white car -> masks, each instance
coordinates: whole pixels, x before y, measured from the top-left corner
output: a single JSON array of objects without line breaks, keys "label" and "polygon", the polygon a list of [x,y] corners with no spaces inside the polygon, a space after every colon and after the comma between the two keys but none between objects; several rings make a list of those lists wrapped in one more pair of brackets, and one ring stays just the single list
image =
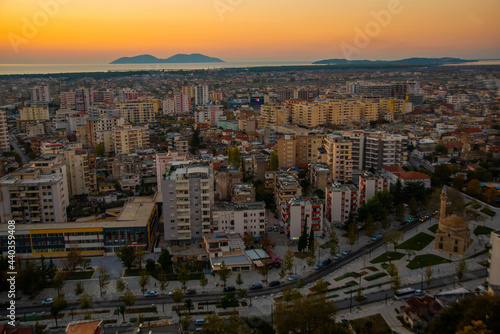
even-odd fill
[{"label": "white car", "polygon": [[146,293],[145,292],[144,297],[156,297],[160,294],[156,291],[151,291]]},{"label": "white car", "polygon": [[54,298],[48,298],[42,301],[42,305],[52,305],[53,303]]},{"label": "white car", "polygon": [[290,281],[293,281],[298,279],[298,275],[292,275],[288,277],[289,282]]}]

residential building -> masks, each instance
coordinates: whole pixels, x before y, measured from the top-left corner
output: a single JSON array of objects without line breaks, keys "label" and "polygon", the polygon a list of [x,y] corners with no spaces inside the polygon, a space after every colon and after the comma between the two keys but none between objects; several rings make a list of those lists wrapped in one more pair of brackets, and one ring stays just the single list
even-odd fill
[{"label": "residential building", "polygon": [[30,105],[32,106],[21,108],[19,111],[21,121],[22,120],[48,120],[50,119],[49,114],[49,110],[48,106],[42,106]]},{"label": "residential building", "polygon": [[111,131],[121,126],[125,125],[125,119],[121,117],[111,116],[103,116],[99,117],[94,117],[86,118],[86,122],[87,134],[88,145],[93,148],[100,142],[99,137],[101,136],[100,132],[105,131]]},{"label": "residential building", "polygon": [[293,124],[304,126],[310,128],[314,128],[318,126],[326,123],[326,118],[325,109],[323,105],[317,102],[300,102],[292,105],[292,120]]},{"label": "residential building", "polygon": [[308,163],[313,163],[319,160],[319,153],[318,149],[322,147],[324,135],[317,133],[311,133],[306,135],[281,135],[276,138],[276,142],[275,149],[278,155],[280,168],[287,168],[297,166],[302,168],[307,167]]},{"label": "residential building", "polygon": [[104,334],[104,320],[84,320],[82,321],[73,321],[68,324],[65,331],[65,334]]},{"label": "residential building", "polygon": [[302,189],[298,181],[295,177],[288,173],[284,172],[277,172],[273,174],[274,182],[274,193],[276,204],[278,205],[289,200],[294,198],[295,195],[302,195]]},{"label": "residential building", "polygon": [[269,123],[272,124],[287,124],[289,120],[289,110],[287,106],[279,103],[272,103],[266,104],[261,106],[260,113],[264,121],[264,125]]},{"label": "residential building", "polygon": [[359,190],[360,194],[359,201],[359,205],[362,206],[368,201],[378,192],[384,190],[389,190],[389,181],[380,174],[376,174],[365,172],[364,175],[359,177]]},{"label": "residential building", "polygon": [[324,190],[327,186],[331,184],[332,180],[332,172],[331,168],[327,163],[321,162],[317,162],[309,164],[309,174],[310,182],[312,189],[317,189]]},{"label": "residential building", "polygon": [[348,220],[350,214],[356,214],[359,204],[360,191],[355,184],[342,184],[335,181],[331,186],[327,186],[325,191],[326,201],[325,206],[326,215],[325,213],[326,220],[330,225],[334,225],[336,223],[343,223]]},{"label": "residential building", "polygon": [[332,180],[346,183],[347,182],[352,180],[352,169],[353,165],[352,156],[352,145],[351,141],[344,139],[339,135],[331,134],[327,134],[324,139],[324,147],[326,151],[326,163],[332,168]]},{"label": "residential building", "polygon": [[270,156],[266,154],[254,154],[251,156],[252,162],[252,168],[253,176],[258,180],[264,181],[265,179],[265,173],[269,170]]},{"label": "residential building", "polygon": [[75,109],[78,111],[87,112],[89,111],[91,106],[92,106],[93,97],[93,90],[85,88],[81,88],[79,89],[75,89],[74,93]]},{"label": "residential building", "polygon": [[312,100],[318,97],[319,95],[319,90],[317,89],[310,89],[302,88],[304,89],[299,89],[297,93],[297,98],[300,100]]},{"label": "residential building", "polygon": [[162,181],[165,172],[169,171],[170,169],[177,168],[173,164],[173,162],[182,162],[185,164],[194,159],[186,153],[182,154],[175,150],[169,150],[169,153],[157,153],[155,157],[156,167],[156,172],[158,193],[162,192],[161,184],[162,186]]},{"label": "residential building", "polygon": [[49,85],[41,85],[31,88],[30,89],[30,94],[31,104],[40,105],[38,104],[47,105],[50,103]]},{"label": "residential building", "polygon": [[93,173],[89,169],[89,156],[85,149],[75,149],[73,150],[64,150],[63,152],[66,166],[68,170],[69,186],[69,193],[70,197],[78,195],[88,194],[95,191],[97,187],[95,183],[95,179],[89,175]]},{"label": "residential building", "polygon": [[420,182],[424,184],[425,188],[431,188],[431,180],[429,175],[424,173],[413,171],[405,171],[402,167],[396,166],[382,166],[382,175],[390,181],[391,185],[395,185],[399,179],[403,187],[407,184],[410,183]]},{"label": "residential building", "polygon": [[219,197],[219,200],[230,200],[234,194],[232,192],[234,184],[238,184],[243,182],[243,174],[240,170],[229,167],[222,167],[217,170],[216,176],[216,187],[217,193]]},{"label": "residential building", "polygon": [[123,127],[118,127],[113,131],[114,143],[114,150],[116,154],[129,153],[134,149],[139,148],[148,147],[149,143],[149,130],[147,125],[138,126],[126,125],[121,126]]},{"label": "residential building", "polygon": [[232,272],[246,271],[250,271],[253,264],[250,258],[245,253],[245,243],[241,236],[237,233],[230,233],[226,234],[222,233],[207,233],[202,236],[209,257],[212,273],[219,271],[223,262]]},{"label": "residential building", "polygon": [[490,241],[492,246],[490,250],[488,274],[488,287],[489,293],[500,294],[500,229],[491,233],[491,237]]},{"label": "residential building", "polygon": [[253,202],[242,203],[241,205],[218,202],[212,208],[212,229],[214,233],[224,232],[227,233],[237,233],[241,235],[249,234],[257,237],[258,236],[265,234],[265,206],[264,202]]},{"label": "residential building", "polygon": [[72,91],[68,92],[61,92],[60,94],[60,98],[61,102],[60,105],[61,109],[75,109],[76,107],[75,93]]},{"label": "residential building", "polygon": [[280,204],[282,221],[285,225],[285,230],[288,238],[292,240],[298,240],[304,229],[304,224],[307,224],[307,228],[308,234],[312,230],[315,236],[322,236],[324,232],[323,221],[323,202],[317,198],[309,198],[303,197],[297,195]]},{"label": "residential building", "polygon": [[194,95],[195,105],[201,105],[205,104],[209,102],[209,94],[208,85],[199,85],[195,87]]},{"label": "residential building", "polygon": [[206,162],[188,164],[188,165],[167,171],[162,180],[161,185],[163,200],[164,236],[165,240],[175,244],[189,244],[202,238],[203,234],[210,232],[211,207],[214,203],[213,174],[212,167]]},{"label": "residential building", "polygon": [[254,202],[256,201],[256,197],[255,188],[252,183],[240,183],[238,184],[233,184],[232,193],[233,194],[232,198],[232,202],[239,204],[237,205],[241,205],[244,203]]},{"label": "residential building", "polygon": [[29,167],[23,167],[5,176],[0,179],[0,194],[2,199],[0,202],[0,218],[2,223],[6,223],[9,220],[15,220],[16,224],[37,223],[64,222],[67,220],[66,215],[66,209],[69,203],[69,199],[65,195],[63,175],[42,171],[41,169]]},{"label": "residential building", "polygon": [[6,114],[5,110],[0,110],[0,151],[4,151],[5,152],[10,151],[10,143],[8,131],[7,121]]},{"label": "residential building", "polygon": [[137,124],[152,123],[155,119],[155,106],[153,102],[145,101],[135,101],[137,102],[116,103],[119,110],[119,115],[123,118],[130,123]]}]

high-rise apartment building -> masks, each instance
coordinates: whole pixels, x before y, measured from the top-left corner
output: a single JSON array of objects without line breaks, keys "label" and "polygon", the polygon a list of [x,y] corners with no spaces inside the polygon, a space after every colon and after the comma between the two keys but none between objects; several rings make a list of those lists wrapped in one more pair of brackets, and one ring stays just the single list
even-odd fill
[{"label": "high-rise apartment building", "polygon": [[350,213],[355,214],[357,211],[359,203],[359,189],[353,184],[342,184],[335,182],[330,186],[326,187],[325,193],[326,201],[325,216],[326,222],[331,224],[342,223],[348,220]]},{"label": "high-rise apartment building", "polygon": [[16,224],[35,223],[67,222],[66,209],[70,200],[65,196],[63,175],[50,172],[45,172],[37,168],[27,167],[23,167],[7,175],[0,179],[0,193],[1,197],[0,206],[0,218],[3,224],[10,220],[15,220]]},{"label": "high-rise apartment building", "polygon": [[261,105],[260,114],[263,119],[264,125],[269,123],[270,124],[287,124],[289,120],[289,108],[285,105],[278,103],[271,103],[269,104]]},{"label": "high-rise apartment building", "polygon": [[209,94],[208,85],[199,85],[195,87],[195,93],[194,97],[195,99],[195,105],[201,105],[205,104],[209,102]]},{"label": "high-rise apartment building", "polygon": [[70,197],[77,195],[89,194],[96,189],[95,178],[90,176],[91,172],[89,169],[89,156],[85,149],[75,149],[73,150],[64,150],[63,152],[66,165],[67,165],[69,182],[69,191]]},{"label": "high-rise apartment building", "polygon": [[7,120],[6,115],[6,111],[4,110],[0,110],[0,151],[10,151],[10,144],[8,132]]},{"label": "high-rise apartment building", "polygon": [[48,106],[40,106],[32,105],[28,107],[21,108],[19,112],[21,121],[22,120],[48,120],[50,119],[49,114],[49,110]]},{"label": "high-rise apartment building", "polygon": [[87,137],[88,145],[93,148],[102,141],[99,140],[100,132],[105,131],[111,131],[126,124],[124,118],[112,116],[102,116],[100,117],[91,117],[86,119]]},{"label": "high-rise apartment building", "polygon": [[323,218],[323,202],[316,198],[308,198],[297,195],[285,202],[282,202],[280,206],[281,212],[281,218],[285,226],[285,230],[288,237],[292,240],[298,240],[303,231],[304,225],[306,222],[308,231],[313,231],[315,236],[320,236],[324,233]]},{"label": "high-rise apartment building", "polygon": [[326,118],[325,109],[323,105],[319,103],[315,102],[300,102],[292,105],[292,122],[297,125],[305,126],[309,128],[314,128],[318,126],[326,123]]},{"label": "high-rise apartment building", "polygon": [[326,163],[332,167],[332,180],[334,181],[347,182],[352,180],[352,170],[353,166],[352,155],[352,143],[348,140],[343,139],[342,136],[333,134],[327,134],[324,139],[324,148],[326,152]]},{"label": "high-rise apartment building", "polygon": [[75,109],[76,107],[75,94],[73,91],[68,91],[70,92],[61,92],[60,95],[60,101],[61,99],[60,105],[61,109]]},{"label": "high-rise apartment building", "polygon": [[81,88],[79,89],[75,89],[74,93],[75,99],[75,109],[79,111],[85,112],[89,112],[91,105],[92,107],[93,95],[93,89]]},{"label": "high-rise apartment building", "polygon": [[378,174],[374,174],[366,172],[361,176],[359,178],[359,191],[360,195],[359,200],[359,205],[362,206],[368,201],[373,198],[376,193],[380,191],[389,189],[389,183],[388,179],[387,179],[382,176]]},{"label": "high-rise apartment building", "polygon": [[246,234],[254,236],[259,236],[265,233],[265,202],[242,203],[241,205],[229,204],[223,202],[219,202],[214,205],[212,209],[212,229],[214,233],[222,232],[227,233],[238,233],[242,236]]},{"label": "high-rise apartment building", "polygon": [[204,233],[209,233],[211,230],[211,208],[214,203],[213,175],[212,168],[208,163],[193,163],[167,171],[164,176],[161,182],[163,201],[164,236],[165,240],[169,241],[173,244],[189,244],[197,240],[201,240]]},{"label": "high-rise apartment building", "polygon": [[37,104],[35,105],[41,104],[46,105],[50,103],[49,85],[41,85],[31,88],[30,91],[31,104]]},{"label": "high-rise apartment building", "polygon": [[130,123],[137,124],[141,124],[150,123],[155,120],[155,107],[153,102],[138,101],[137,102],[118,103],[117,106],[119,110],[119,115],[123,118]]},{"label": "high-rise apartment building", "polygon": [[113,130],[114,144],[114,150],[116,154],[129,153],[134,149],[139,148],[148,147],[149,143],[149,130],[147,125],[138,126],[134,126],[127,124]]}]

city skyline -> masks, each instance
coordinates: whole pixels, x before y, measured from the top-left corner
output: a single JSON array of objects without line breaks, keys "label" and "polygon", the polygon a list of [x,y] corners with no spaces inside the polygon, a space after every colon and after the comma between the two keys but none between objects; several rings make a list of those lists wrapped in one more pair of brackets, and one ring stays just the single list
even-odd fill
[{"label": "city skyline", "polygon": [[500,57],[500,23],[495,16],[500,10],[500,2],[493,0],[486,0],[478,4],[463,0],[434,2],[429,0],[415,2],[410,0],[360,0],[348,3],[322,0],[306,3],[296,0],[277,0],[270,3],[261,0],[249,1],[222,0],[160,1],[152,0],[139,3],[111,0],[106,2],[73,0],[7,0],[0,3],[0,64],[89,64],[108,63],[120,57],[150,54],[163,59],[178,53],[200,53],[229,62],[243,61],[314,61],[331,58],[390,60],[411,57],[458,57],[468,59],[491,59]]}]

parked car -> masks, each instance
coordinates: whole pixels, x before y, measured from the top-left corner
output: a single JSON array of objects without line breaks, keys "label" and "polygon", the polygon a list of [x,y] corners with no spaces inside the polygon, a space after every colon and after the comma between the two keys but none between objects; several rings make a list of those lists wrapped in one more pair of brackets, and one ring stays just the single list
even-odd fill
[{"label": "parked car", "polygon": [[266,219],[265,222],[266,226],[268,223],[268,219]]},{"label": "parked car", "polygon": [[345,250],[345,252],[344,250],[342,254],[344,255],[348,255],[350,252],[350,250]]},{"label": "parked car", "polygon": [[333,258],[334,260],[338,260],[341,256],[341,254],[340,253],[336,254]]},{"label": "parked car", "polygon": [[423,296],[425,295],[425,291],[423,291],[419,289],[418,289],[416,290],[415,291],[415,295],[418,296]]},{"label": "parked car", "polygon": [[54,299],[52,298],[47,298],[42,301],[42,305],[52,305]]},{"label": "parked car", "polygon": [[298,279],[298,275],[292,275],[288,277],[289,282],[290,281],[293,281]]},{"label": "parked car", "polygon": [[168,293],[169,296],[172,296],[174,294],[174,290],[170,290]]},{"label": "parked car", "polygon": [[262,289],[263,287],[264,286],[260,283],[255,284],[251,285],[249,289],[252,290]]},{"label": "parked car", "polygon": [[375,241],[379,238],[375,235],[373,236],[372,236],[371,240],[374,241]]},{"label": "parked car", "polygon": [[271,232],[273,231],[273,227],[268,227],[268,231]]},{"label": "parked car", "polygon": [[228,286],[228,287],[223,288],[223,292],[232,292],[236,291],[236,287],[232,286]]},{"label": "parked car", "polygon": [[323,268],[323,264],[319,263],[314,267],[315,270],[319,270]]},{"label": "parked car", "polygon": [[187,295],[192,295],[196,294],[196,290],[194,289],[188,289],[186,292]]},{"label": "parked car", "polygon": [[146,292],[144,295],[144,297],[156,297],[160,294],[156,291],[148,291],[150,292]]},{"label": "parked car", "polygon": [[332,263],[332,260],[328,258],[329,259],[324,260],[322,264],[324,265],[322,266],[326,266]]},{"label": "parked car", "polygon": [[276,223],[275,222],[274,227],[278,227],[279,225],[280,224]]},{"label": "parked car", "polygon": [[377,235],[378,238],[383,237],[384,233],[382,232],[381,232],[378,234]]},{"label": "parked car", "polygon": [[280,281],[276,280],[277,281],[272,281],[269,283],[269,287],[275,287],[280,285],[281,284]]},{"label": "parked car", "polygon": [[279,231],[278,227],[275,226],[273,229],[274,232],[278,232]]}]

